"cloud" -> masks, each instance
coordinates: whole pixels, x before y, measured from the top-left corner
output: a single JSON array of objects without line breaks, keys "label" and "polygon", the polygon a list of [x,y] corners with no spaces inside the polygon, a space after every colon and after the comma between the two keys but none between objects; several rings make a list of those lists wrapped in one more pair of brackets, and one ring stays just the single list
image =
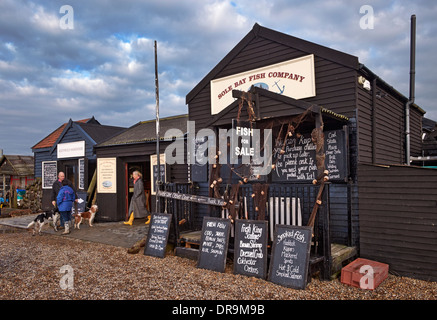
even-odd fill
[{"label": "cloud", "polygon": [[[93,115],[103,124],[129,126],[139,121],[154,118],[155,108],[154,42],[158,41],[158,61],[160,96],[160,112],[162,116],[186,113],[185,96],[252,28],[255,22],[272,29],[358,56],[360,61],[405,95],[408,95],[409,51],[409,20],[412,13],[417,13],[417,47],[416,102],[437,119],[435,101],[435,75],[429,70],[437,64],[435,53],[437,28],[434,18],[437,14],[437,6],[432,2],[423,0],[412,3],[399,1],[383,2],[374,0],[366,2],[374,9],[374,29],[364,30],[360,28],[362,0],[347,2],[334,0],[292,1],[287,0],[233,1],[216,0],[194,1],[155,0],[139,1],[77,0],[69,4],[74,8],[74,30],[60,29],[59,22],[65,13],[58,12],[65,1],[1,0],[0,8],[0,146],[7,153],[30,154],[30,147],[66,121],[87,118]],[[14,140],[7,138],[14,131]]]}]

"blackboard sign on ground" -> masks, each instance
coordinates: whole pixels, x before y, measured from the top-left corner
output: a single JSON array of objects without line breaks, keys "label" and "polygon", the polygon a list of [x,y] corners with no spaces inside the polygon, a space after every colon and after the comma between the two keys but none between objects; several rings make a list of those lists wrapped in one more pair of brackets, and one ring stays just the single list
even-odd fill
[{"label": "blackboard sign on ground", "polygon": [[267,221],[251,220],[242,220],[238,219],[235,223],[234,263],[234,273],[257,277],[265,280],[267,273]]},{"label": "blackboard sign on ground", "polygon": [[169,234],[170,226],[172,215],[163,213],[153,213],[151,216],[151,220],[146,242],[144,252],[145,255],[148,255],[163,258],[165,255],[165,251],[167,244]]},{"label": "blackboard sign on ground", "polygon": [[210,217],[204,217],[201,236],[197,266],[199,268],[207,269],[219,272],[224,272],[225,270],[227,253],[228,249],[230,228],[231,223],[229,219],[225,219]]},{"label": "blackboard sign on ground", "polygon": [[312,232],[312,228],[310,227],[283,225],[275,225],[275,233],[270,263],[268,280],[277,284],[296,289],[305,289],[307,281],[308,269]]}]

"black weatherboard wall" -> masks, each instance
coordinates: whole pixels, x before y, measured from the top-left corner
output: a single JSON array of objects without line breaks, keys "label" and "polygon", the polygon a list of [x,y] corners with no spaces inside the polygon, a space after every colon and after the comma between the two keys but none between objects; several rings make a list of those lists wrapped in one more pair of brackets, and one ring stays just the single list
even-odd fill
[{"label": "black weatherboard wall", "polygon": [[360,165],[358,168],[360,181],[359,186],[360,201],[359,205],[360,215],[360,229],[361,255],[366,258],[382,261],[390,265],[390,270],[403,275],[416,277],[426,280],[437,281],[437,187],[437,170],[413,167]]},{"label": "black weatherboard wall", "polygon": [[[312,54],[314,55],[315,86],[316,96],[297,100],[289,98],[258,88],[254,89],[255,100],[255,108],[260,120],[301,113],[309,104],[345,117],[332,122],[335,128],[325,126],[325,130],[336,129],[341,122],[345,122],[348,134],[347,145],[349,173],[345,182],[334,182],[329,187],[331,241],[360,247],[360,221],[361,201],[366,201],[366,194],[360,187],[360,175],[364,174],[363,170],[358,170],[359,166],[365,164],[382,165],[405,165],[405,105],[408,100],[405,96],[376,75],[366,66],[360,63],[357,57],[254,24],[253,28],[186,96],[190,121],[196,122],[196,131],[207,127],[230,126],[237,113],[238,100],[231,104],[219,114],[211,115],[211,81],[229,76]],[[413,103],[410,109],[410,125],[411,157],[421,156],[422,119],[425,111]],[[208,178],[198,180],[200,194],[208,195],[210,182]],[[208,209],[199,207],[198,218],[200,222],[203,215],[209,215]],[[415,183],[418,173],[409,176],[410,181]],[[242,120],[246,120],[247,114],[243,109]],[[413,206],[408,209],[412,212],[420,209]],[[327,114],[322,113],[324,120],[328,119]],[[382,198],[382,202],[389,201],[389,198]],[[364,88],[364,81],[370,84]],[[389,223],[396,223],[395,217]],[[209,177],[208,173],[203,177]]]}]

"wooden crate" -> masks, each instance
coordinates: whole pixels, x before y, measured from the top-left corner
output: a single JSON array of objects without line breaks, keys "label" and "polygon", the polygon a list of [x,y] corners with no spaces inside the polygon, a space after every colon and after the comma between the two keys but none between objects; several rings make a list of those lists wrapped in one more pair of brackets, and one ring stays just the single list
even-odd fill
[{"label": "wooden crate", "polygon": [[360,258],[358,258],[346,266],[341,270],[341,283],[342,283],[363,289],[368,289],[372,290],[378,287],[388,276],[389,265],[371,260]]}]

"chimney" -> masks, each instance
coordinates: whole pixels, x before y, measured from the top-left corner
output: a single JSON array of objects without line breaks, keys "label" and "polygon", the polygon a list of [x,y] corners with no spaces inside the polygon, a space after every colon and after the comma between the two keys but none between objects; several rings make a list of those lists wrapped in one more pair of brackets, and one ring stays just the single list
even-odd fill
[{"label": "chimney", "polygon": [[415,58],[416,36],[416,16],[412,14],[411,19],[411,27],[410,50],[410,80],[409,99],[405,107],[405,130],[406,142],[405,157],[406,165],[410,165],[410,105],[414,104],[415,98]]}]

